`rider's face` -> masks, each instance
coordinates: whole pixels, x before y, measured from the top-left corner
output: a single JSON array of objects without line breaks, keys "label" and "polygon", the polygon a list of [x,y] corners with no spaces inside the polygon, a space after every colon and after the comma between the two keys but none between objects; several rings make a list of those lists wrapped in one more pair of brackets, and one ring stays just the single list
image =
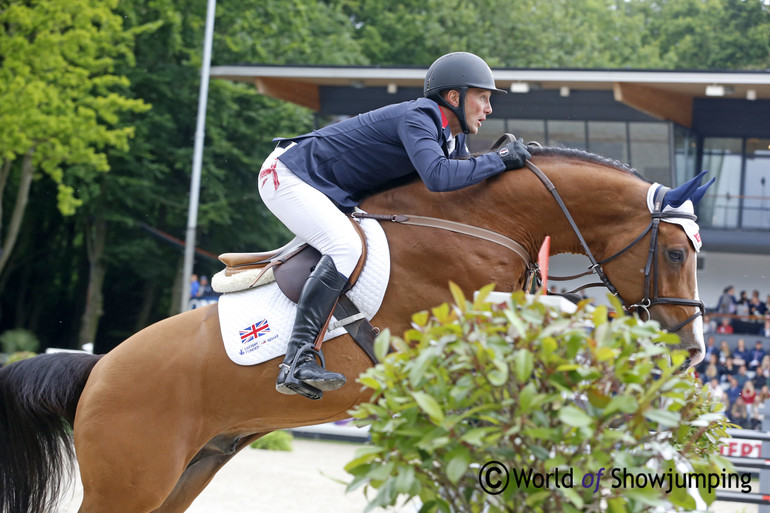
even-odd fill
[{"label": "rider's face", "polygon": [[[490,98],[492,93],[486,89],[473,88],[469,88],[466,93],[465,100],[465,117],[469,132],[469,134],[476,134],[483,122],[492,111]],[[462,132],[459,121],[455,115],[447,110],[445,110],[445,114],[449,117],[452,134],[456,135]],[[446,99],[452,106],[459,106],[460,94],[458,90],[450,90],[446,95]]]},{"label": "rider's face", "polygon": [[470,134],[476,134],[488,115],[492,112],[491,102],[490,98],[492,93],[488,90],[475,88],[469,88],[466,94],[465,107],[465,113],[467,126]]}]

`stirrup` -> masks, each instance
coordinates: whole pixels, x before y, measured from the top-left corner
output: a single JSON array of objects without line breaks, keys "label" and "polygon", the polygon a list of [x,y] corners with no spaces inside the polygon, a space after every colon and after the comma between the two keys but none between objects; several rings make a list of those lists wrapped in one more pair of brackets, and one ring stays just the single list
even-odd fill
[{"label": "stirrup", "polygon": [[288,395],[298,394],[313,400],[320,400],[323,396],[323,391],[297,379],[295,375],[296,368],[299,361],[306,353],[311,352],[320,359],[321,366],[325,368],[325,359],[322,353],[314,348],[313,344],[309,342],[304,342],[298,349],[290,366],[285,363],[280,363],[279,380],[285,371],[285,377],[283,383],[276,383],[276,390],[280,393]]}]

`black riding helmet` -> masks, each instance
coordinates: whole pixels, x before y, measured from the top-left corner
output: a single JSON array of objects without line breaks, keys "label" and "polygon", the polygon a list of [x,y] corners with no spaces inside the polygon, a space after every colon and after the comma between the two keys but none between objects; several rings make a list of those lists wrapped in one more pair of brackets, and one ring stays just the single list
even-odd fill
[{"label": "black riding helmet", "polygon": [[[507,91],[496,88],[493,75],[491,70],[484,60],[474,54],[466,52],[454,52],[439,57],[430,67],[426,75],[424,87],[424,96],[450,109],[458,118],[463,133],[469,132],[465,117],[464,105],[467,90],[471,87],[489,90],[494,94],[506,94]],[[460,94],[460,102],[458,107],[452,106],[441,96],[441,92],[453,89],[458,90]]]}]

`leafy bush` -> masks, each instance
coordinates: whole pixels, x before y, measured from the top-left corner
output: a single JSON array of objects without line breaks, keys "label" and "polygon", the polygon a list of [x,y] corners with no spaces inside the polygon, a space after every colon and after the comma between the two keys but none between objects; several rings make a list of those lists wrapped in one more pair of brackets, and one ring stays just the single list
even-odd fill
[{"label": "leafy bush", "polygon": [[29,351],[21,351],[13,353],[9,356],[5,362],[6,366],[19,361],[32,358],[38,355],[37,354]]},{"label": "leafy bush", "polygon": [[9,354],[26,351],[29,352],[37,352],[40,344],[35,334],[30,331],[22,329],[14,329],[3,332],[0,336],[0,346],[5,354]]},{"label": "leafy bush", "polygon": [[[483,288],[474,302],[466,301],[458,287],[451,284],[456,306],[445,305],[413,315],[413,327],[401,340],[383,332],[376,346],[382,363],[362,374],[359,382],[372,390],[372,399],[352,412],[360,425],[369,425],[372,444],[361,449],[345,469],[354,476],[348,490],[364,485],[377,490],[368,507],[395,505],[398,500],[420,497],[423,512],[578,511],[649,511],[662,503],[679,510],[694,510],[695,502],[684,486],[643,487],[638,475],[661,475],[666,479],[687,478],[687,467],[677,466],[675,460],[708,477],[733,467],[717,454],[719,437],[726,436],[722,408],[689,372],[677,372],[687,355],[666,347],[679,339],[659,329],[658,324],[623,315],[614,318],[603,305],[590,312],[585,301],[572,316],[516,293],[506,304],[496,305],[485,301],[493,286]],[[699,492],[707,503],[714,501],[715,489],[704,486]],[[398,350],[386,356],[390,343]],[[528,485],[521,475],[531,476]]]},{"label": "leafy bush", "polygon": [[293,435],[287,431],[274,431],[258,439],[250,444],[250,448],[259,449],[281,451],[291,452],[293,449],[292,445],[293,439]]}]

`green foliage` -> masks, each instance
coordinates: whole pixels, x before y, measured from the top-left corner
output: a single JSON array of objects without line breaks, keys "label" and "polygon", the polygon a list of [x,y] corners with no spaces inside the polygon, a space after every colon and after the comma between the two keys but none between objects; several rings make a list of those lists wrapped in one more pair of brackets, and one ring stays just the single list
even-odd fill
[{"label": "green foliage", "polygon": [[[637,317],[623,316],[608,320],[608,309],[601,306],[590,312],[585,301],[572,316],[515,293],[507,304],[497,305],[484,301],[492,286],[484,288],[474,302],[466,301],[456,286],[451,287],[457,306],[444,305],[413,315],[413,327],[402,339],[383,334],[377,344],[384,362],[364,373],[358,380],[372,391],[372,398],[353,412],[360,425],[369,425],[372,444],[360,450],[346,468],[354,477],[348,489],[366,485],[377,490],[368,507],[394,505],[398,499],[419,497],[423,504],[421,512],[578,511],[599,510],[603,500],[611,511],[650,511],[665,501],[678,510],[693,510],[694,501],[683,488],[674,486],[670,493],[660,489],[613,487],[609,469],[618,468],[633,474],[669,472],[675,458],[691,465],[695,472],[716,473],[731,466],[718,455],[718,439],[725,434],[726,422],[718,405],[690,373],[677,373],[686,355],[665,346],[679,339],[660,330],[655,322],[641,322]],[[480,468],[492,461],[503,462],[510,473],[510,485],[498,495],[485,494],[480,485]],[[531,470],[535,473],[572,472],[572,486],[538,488],[533,484],[517,486],[514,474]],[[582,485],[584,476],[603,470],[598,492]],[[700,490],[707,503],[714,501],[714,491]],[[500,475],[491,474],[491,485],[500,485]],[[383,357],[389,343],[398,350]]]},{"label": "green foliage", "polygon": [[122,31],[121,18],[112,12],[118,0],[70,0],[63,2],[56,0],[40,0],[35,2],[12,1],[0,11],[0,45],[3,49],[0,71],[0,158],[5,163],[31,152],[33,165],[52,179],[58,186],[58,205],[63,215],[71,215],[82,202],[76,195],[70,179],[65,174],[86,178],[110,169],[103,149],[107,147],[128,148],[128,140],[133,134],[133,128],[120,125],[120,115],[125,112],[139,112],[149,108],[142,100],[126,98],[122,93],[128,85],[126,78],[112,73],[115,58],[130,58],[130,35]]},{"label": "green foliage", "polygon": [[33,352],[29,351],[21,351],[13,353],[9,356],[5,362],[5,365],[9,365],[18,361],[34,358],[37,354]]},{"label": "green foliage", "polygon": [[293,435],[287,431],[281,430],[279,431],[273,431],[251,443],[250,448],[257,449],[292,452]]},{"label": "green foliage", "polygon": [[10,354],[18,352],[34,352],[38,351],[40,344],[38,339],[35,334],[30,331],[22,329],[5,330],[0,336],[0,345],[3,353]]}]

